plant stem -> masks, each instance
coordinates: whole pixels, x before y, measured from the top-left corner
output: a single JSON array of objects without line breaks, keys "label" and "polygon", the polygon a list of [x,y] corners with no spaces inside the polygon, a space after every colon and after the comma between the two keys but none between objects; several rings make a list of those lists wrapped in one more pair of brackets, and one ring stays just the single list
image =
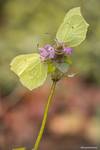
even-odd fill
[{"label": "plant stem", "polygon": [[33,150],[38,150],[41,139],[43,134],[46,122],[48,114],[50,103],[54,95],[56,85],[56,81],[53,81],[50,92],[50,95],[49,95],[47,103],[45,109],[42,123],[38,136],[36,140],[36,142]]}]

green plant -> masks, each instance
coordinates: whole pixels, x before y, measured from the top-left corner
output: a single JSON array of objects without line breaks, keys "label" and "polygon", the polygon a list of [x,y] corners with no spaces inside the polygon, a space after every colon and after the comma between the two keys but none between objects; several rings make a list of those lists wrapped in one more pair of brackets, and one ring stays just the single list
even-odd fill
[{"label": "green plant", "polygon": [[38,150],[39,146],[43,133],[46,122],[48,112],[51,100],[52,100],[57,82],[64,77],[70,77],[74,75],[75,74],[70,75],[68,74],[68,70],[70,66],[71,62],[71,55],[73,51],[72,47],[78,46],[86,37],[87,30],[89,25],[88,25],[81,14],[79,6],[70,10],[66,15],[63,22],[62,23],[58,30],[56,35],[55,44],[53,45],[48,44],[41,48],[39,48],[39,53],[20,55],[14,58],[11,63],[11,69],[19,78],[22,84],[30,90],[32,90],[42,85],[46,79],[48,74],[50,75],[53,82],[52,85],[50,93],[45,110],[43,119],[40,131],[37,138],[34,148],[34,150]]}]

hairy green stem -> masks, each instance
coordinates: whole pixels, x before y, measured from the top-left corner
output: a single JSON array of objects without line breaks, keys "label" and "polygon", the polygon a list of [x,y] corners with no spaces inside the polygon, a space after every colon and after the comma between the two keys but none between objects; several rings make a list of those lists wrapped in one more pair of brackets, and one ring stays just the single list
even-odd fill
[{"label": "hairy green stem", "polygon": [[45,109],[42,123],[38,136],[36,140],[36,142],[33,150],[38,150],[41,139],[43,134],[46,122],[49,109],[50,103],[53,97],[55,90],[56,85],[56,81],[53,81],[51,88],[50,95],[49,95],[47,103]]}]

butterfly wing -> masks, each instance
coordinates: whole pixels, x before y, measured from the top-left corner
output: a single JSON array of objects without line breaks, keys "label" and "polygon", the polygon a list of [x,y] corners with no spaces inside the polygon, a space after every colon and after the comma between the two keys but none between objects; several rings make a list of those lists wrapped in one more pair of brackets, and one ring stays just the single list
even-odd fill
[{"label": "butterfly wing", "polygon": [[88,26],[89,26],[82,16],[79,8],[75,8],[73,9],[67,13],[65,17],[63,22],[59,28],[57,33],[56,36],[57,40],[60,42],[65,43],[70,47],[74,47],[78,45],[83,41],[84,41],[84,40],[86,36]]},{"label": "butterfly wing", "polygon": [[20,55],[14,58],[11,63],[10,66],[11,64],[11,69],[14,73],[18,75],[21,82],[24,86],[31,90],[38,87],[42,85],[46,79],[47,75],[47,65],[42,62],[41,63],[40,55],[38,54],[27,54],[25,55]]}]

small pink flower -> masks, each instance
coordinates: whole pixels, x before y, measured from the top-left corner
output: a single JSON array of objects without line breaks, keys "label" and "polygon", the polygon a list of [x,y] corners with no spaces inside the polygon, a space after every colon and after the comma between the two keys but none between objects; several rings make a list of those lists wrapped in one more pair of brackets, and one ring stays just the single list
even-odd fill
[{"label": "small pink flower", "polygon": [[40,56],[42,61],[49,59],[50,59],[54,58],[55,54],[55,52],[54,48],[50,45],[48,44],[47,46],[46,44],[43,48],[39,48],[40,52]]},{"label": "small pink flower", "polygon": [[68,55],[71,55],[73,50],[72,48],[68,47],[64,47],[63,51]]}]

